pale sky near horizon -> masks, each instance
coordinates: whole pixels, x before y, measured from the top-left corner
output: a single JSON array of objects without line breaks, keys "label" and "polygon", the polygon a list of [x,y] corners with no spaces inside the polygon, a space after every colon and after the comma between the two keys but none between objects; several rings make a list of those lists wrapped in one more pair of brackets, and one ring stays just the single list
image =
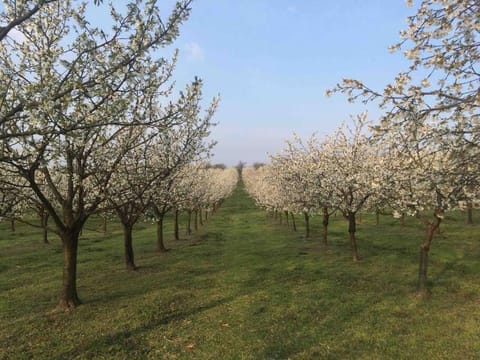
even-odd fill
[{"label": "pale sky near horizon", "polygon": [[316,131],[320,138],[333,132],[344,120],[367,109],[373,120],[380,112],[372,105],[368,107],[349,104],[341,94],[326,98],[324,92],[345,77],[357,78],[380,89],[394,78],[397,72],[408,67],[401,53],[390,53],[387,48],[399,40],[399,31],[406,27],[406,17],[414,14],[415,9],[407,7],[404,0],[198,0],[193,2],[191,17],[182,27],[175,45],[181,52],[175,75],[180,85],[196,75],[203,79],[206,100],[220,92],[221,100],[215,119],[218,123],[211,136],[218,141],[213,162],[234,165],[241,160],[248,163],[268,161],[268,155],[281,150],[294,131],[304,138]]}]

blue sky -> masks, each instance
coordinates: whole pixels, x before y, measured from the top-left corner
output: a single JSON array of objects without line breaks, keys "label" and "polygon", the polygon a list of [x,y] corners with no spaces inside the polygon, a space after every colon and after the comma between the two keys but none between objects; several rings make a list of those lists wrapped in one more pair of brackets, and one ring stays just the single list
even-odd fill
[{"label": "blue sky", "polygon": [[[250,163],[268,161],[268,153],[272,154],[281,150],[286,139],[291,138],[294,131],[304,138],[315,132],[321,137],[332,133],[336,127],[354,115],[367,109],[361,105],[348,103],[342,95],[325,98],[325,91],[345,77],[357,78],[374,87],[380,89],[395,77],[396,73],[409,67],[401,53],[390,54],[387,47],[399,41],[399,31],[406,27],[406,17],[414,14],[415,9],[407,7],[404,0],[194,0],[190,19],[180,28],[180,35],[174,45],[181,52],[174,76],[178,90],[197,75],[204,80],[205,105],[217,94],[221,94],[221,102],[214,119],[219,124],[212,130],[212,138],[218,141],[212,162],[234,165],[241,160]],[[168,15],[175,0],[158,0],[159,5]],[[104,22],[105,6],[93,7],[96,20]],[[372,120],[379,116],[379,111],[371,105],[368,111]],[[172,49],[165,49],[165,54],[170,54]]]},{"label": "blue sky", "polygon": [[[387,47],[399,40],[399,31],[406,27],[406,16],[414,14],[414,9],[406,6],[404,0],[235,0],[198,0],[193,3],[191,16],[181,29],[181,34],[175,45],[181,52],[175,77],[181,85],[196,75],[205,80],[205,99],[220,93],[222,99],[215,119],[220,123],[213,131],[213,137],[218,141],[213,161],[233,165],[241,160],[250,163],[269,160],[267,154],[280,151],[286,139],[291,137],[294,131],[305,137],[316,131],[320,137],[332,133],[341,122],[366,109],[362,106],[349,104],[342,95],[325,98],[325,90],[332,87],[344,77],[354,77],[380,88],[392,79],[398,71],[408,67],[401,53],[390,54]],[[372,118],[378,117],[379,111],[371,105],[369,112]]]}]

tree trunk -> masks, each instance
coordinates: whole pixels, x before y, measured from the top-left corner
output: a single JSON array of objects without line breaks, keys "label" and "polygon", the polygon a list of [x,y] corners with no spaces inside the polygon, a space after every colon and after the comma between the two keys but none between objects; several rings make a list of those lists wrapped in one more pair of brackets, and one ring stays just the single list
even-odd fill
[{"label": "tree trunk", "polygon": [[359,258],[357,248],[355,233],[356,233],[356,220],[355,213],[350,212],[349,211],[347,219],[348,218],[349,225],[348,230],[350,238],[352,257],[353,261],[355,262],[359,261]]},{"label": "tree trunk", "polygon": [[405,225],[405,215],[406,214],[402,213],[400,219],[401,228],[402,227],[406,226]]},{"label": "tree trunk", "polygon": [[15,225],[15,219],[10,219],[10,222],[11,232],[15,233],[16,230]]},{"label": "tree trunk", "polygon": [[295,219],[295,217],[293,213],[291,213],[292,222],[293,230],[293,231],[297,231]]},{"label": "tree trunk", "polygon": [[328,243],[327,237],[328,233],[329,218],[330,216],[329,212],[327,207],[324,207],[323,210],[323,217],[322,221],[323,227],[323,241],[326,246]]},{"label": "tree trunk", "polygon": [[427,287],[427,276],[428,258],[429,250],[428,248],[424,248],[423,244],[420,248],[419,271],[419,275],[417,287],[417,295],[423,297],[429,295],[429,291]]},{"label": "tree trunk", "polygon": [[194,229],[196,233],[198,230],[198,210],[195,210],[194,219]]},{"label": "tree trunk", "polygon": [[192,211],[190,210],[189,209],[188,214],[186,225],[186,233],[187,235],[191,235],[192,231],[191,232],[191,227]]},{"label": "tree trunk", "polygon": [[208,210],[205,210],[205,221],[208,221]]},{"label": "tree trunk", "polygon": [[285,215],[286,223],[288,227],[289,225],[289,213],[288,211],[284,211]]},{"label": "tree trunk", "polygon": [[469,225],[472,225],[473,223],[473,203],[470,201],[468,201],[467,204],[467,219],[466,223]]},{"label": "tree trunk", "polygon": [[202,209],[199,209],[199,222],[202,227],[203,225],[203,213]]},{"label": "tree trunk", "polygon": [[178,209],[174,209],[174,239],[178,241],[179,239],[179,211]]},{"label": "tree trunk", "polygon": [[310,229],[309,216],[307,212],[304,212],[305,225],[306,229],[306,238],[309,238],[310,236]]},{"label": "tree trunk", "polygon": [[43,241],[45,244],[49,244],[48,235],[48,225],[49,213],[46,211],[42,211],[41,216],[41,224],[43,231]]},{"label": "tree trunk", "polygon": [[160,216],[157,220],[156,225],[157,223],[157,251],[160,252],[165,252],[169,250],[164,246],[163,227],[163,216]]},{"label": "tree trunk", "polygon": [[380,215],[379,211],[376,211],[376,225],[378,226],[380,223]]},{"label": "tree trunk", "polygon": [[77,257],[79,233],[78,231],[71,230],[62,234],[62,239],[64,259],[63,278],[62,292],[59,307],[62,309],[67,310],[72,309],[81,304],[80,300],[77,293],[76,281],[77,263]]},{"label": "tree trunk", "polygon": [[283,223],[283,219],[282,214],[283,213],[279,212],[279,224],[282,225]]},{"label": "tree trunk", "polygon": [[132,246],[133,241],[132,234],[133,230],[133,226],[128,224],[123,224],[124,236],[124,243],[125,257],[126,269],[130,271],[136,270],[137,268],[134,262],[134,257],[133,244]]},{"label": "tree trunk", "polygon": [[107,218],[105,215],[103,218],[103,225],[102,229],[104,234],[107,233]]},{"label": "tree trunk", "polygon": [[428,257],[431,243],[436,232],[437,232],[441,222],[441,218],[436,216],[433,222],[427,224],[426,235],[425,239],[420,248],[419,271],[419,275],[417,289],[417,295],[421,297],[425,297],[430,294],[430,290],[428,289],[427,282]]}]

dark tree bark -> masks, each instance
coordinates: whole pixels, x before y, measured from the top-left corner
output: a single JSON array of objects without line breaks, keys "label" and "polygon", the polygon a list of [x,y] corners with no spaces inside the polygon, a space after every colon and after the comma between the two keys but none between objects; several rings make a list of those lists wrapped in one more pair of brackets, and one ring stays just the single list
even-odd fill
[{"label": "dark tree bark", "polygon": [[330,214],[327,207],[323,207],[322,212],[323,217],[322,221],[323,229],[323,241],[326,246],[328,244],[328,240],[327,238],[328,234],[328,230],[329,220]]},{"label": "dark tree bark", "polygon": [[164,246],[163,226],[163,215],[162,215],[160,216],[159,216],[156,222],[157,228],[157,251],[160,252],[165,252],[169,250]]},{"label": "dark tree bark", "polygon": [[70,310],[81,304],[81,302],[78,296],[77,291],[76,283],[78,242],[79,238],[79,230],[68,230],[67,228],[61,236],[62,240],[64,257],[63,280],[60,304],[60,308]]},{"label": "dark tree bark", "polygon": [[208,221],[208,210],[205,210],[205,221]]},{"label": "dark tree bark", "polygon": [[279,224],[282,225],[283,224],[283,220],[282,213],[280,212],[278,213],[279,219]]},{"label": "dark tree bark", "polygon": [[310,229],[309,214],[306,212],[304,212],[305,226],[306,230],[305,237],[308,238],[310,237]]},{"label": "dark tree bark", "polygon": [[376,211],[376,225],[378,226],[380,223],[380,212],[378,211]]},{"label": "dark tree bark", "polygon": [[289,213],[288,211],[284,211],[286,222],[287,226],[289,226]]},{"label": "dark tree bark", "polygon": [[405,214],[402,213],[400,219],[401,228],[402,227],[406,226],[405,225]]},{"label": "dark tree bark", "polygon": [[49,214],[47,211],[43,210],[41,214],[41,225],[43,233],[43,243],[48,244],[49,244],[48,235],[48,224]]},{"label": "dark tree bark", "polygon": [[420,248],[419,271],[419,275],[417,287],[417,295],[421,297],[425,297],[429,295],[430,291],[427,286],[428,276],[427,278],[428,260],[429,252],[433,238],[439,227],[442,219],[442,212],[438,209],[434,214],[434,221],[425,221],[426,227],[426,235],[424,240]]},{"label": "dark tree bark", "polygon": [[15,219],[11,218],[13,219],[10,219],[10,226],[11,232],[15,233],[16,229],[15,224]]},{"label": "dark tree bark", "polygon": [[137,270],[137,268],[134,261],[133,240],[132,234],[133,230],[133,226],[129,224],[123,224],[124,238],[125,261],[127,271],[128,270],[131,271]]},{"label": "dark tree bark", "polygon": [[350,212],[347,214],[348,224],[349,222],[348,230],[350,239],[352,256],[353,261],[355,262],[359,261],[359,258],[357,248],[355,233],[356,233],[356,213],[354,212]]},{"label": "dark tree bark", "polygon": [[186,233],[187,235],[191,235],[192,232],[191,227],[192,211],[190,210],[189,209],[188,213],[186,225]]},{"label": "dark tree bark", "polygon": [[175,240],[179,240],[179,210],[177,209],[175,209],[173,210],[174,214],[174,238]]},{"label": "dark tree bark", "polygon": [[200,226],[203,226],[203,213],[202,209],[199,209],[198,214],[199,212],[199,220]]}]

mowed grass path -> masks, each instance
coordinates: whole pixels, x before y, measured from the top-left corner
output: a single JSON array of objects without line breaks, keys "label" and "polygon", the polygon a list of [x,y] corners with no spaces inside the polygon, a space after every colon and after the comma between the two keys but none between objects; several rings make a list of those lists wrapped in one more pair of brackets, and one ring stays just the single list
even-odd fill
[{"label": "mowed grass path", "polygon": [[155,227],[148,223],[137,226],[134,242],[138,272],[124,271],[121,233],[119,225],[111,225],[107,236],[99,232],[100,224],[91,221],[80,242],[78,278],[79,293],[84,304],[70,314],[54,312],[61,284],[62,255],[59,241],[53,238],[51,245],[41,245],[41,238],[35,230],[20,226],[15,234],[10,233],[6,224],[0,226],[0,359],[68,359],[79,358],[144,359],[478,359],[480,355],[480,226],[463,226],[462,214],[450,215],[431,251],[430,277],[434,294],[424,301],[414,296],[420,228],[412,219],[403,229],[394,219],[385,217],[377,227],[372,218],[364,218],[357,235],[362,262],[354,263],[350,260],[345,221],[339,217],[333,219],[330,231],[330,245],[320,245],[320,219],[313,218],[312,239],[303,238],[300,218],[297,234],[275,222],[258,209],[240,186],[196,236],[189,239],[167,242],[173,250],[165,254],[155,253]]}]

